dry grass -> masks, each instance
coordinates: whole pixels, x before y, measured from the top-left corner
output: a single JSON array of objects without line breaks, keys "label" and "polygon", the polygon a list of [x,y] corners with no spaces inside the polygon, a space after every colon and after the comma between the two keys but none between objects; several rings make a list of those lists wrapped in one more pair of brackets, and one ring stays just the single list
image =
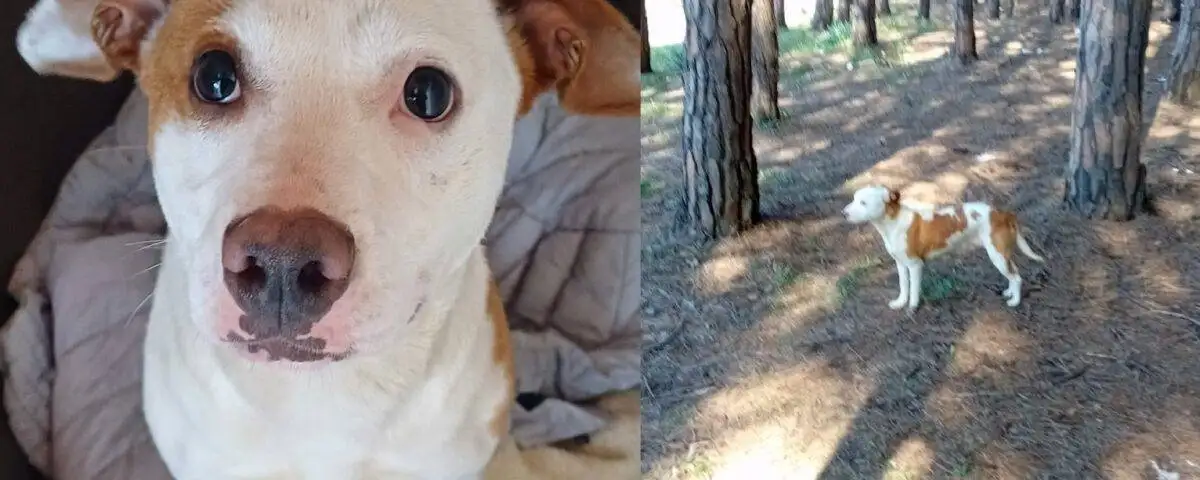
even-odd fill
[{"label": "dry grass", "polygon": [[[847,71],[844,58],[795,54],[780,97],[787,118],[756,132],[765,212],[773,219],[741,237],[713,244],[698,243],[676,226],[679,194],[678,81],[668,76],[647,81],[643,135],[644,309],[643,472],[655,479],[748,478],[912,479],[923,478],[1153,478],[1155,467],[1200,479],[1200,233],[1200,113],[1157,101],[1169,49],[1152,48],[1147,95],[1155,119],[1144,150],[1158,214],[1122,224],[1079,220],[1060,208],[1062,171],[1067,157],[1075,40],[1071,27],[1051,27],[1043,14],[1022,11],[1015,20],[979,21],[981,62],[965,71],[937,59],[951,40],[946,30],[915,35],[883,66],[867,61]],[[883,182],[930,201],[985,200],[1017,211],[1049,265],[1023,264],[1028,292],[1021,308],[1008,309],[1000,296],[1004,283],[980,251],[940,260],[927,268],[925,306],[911,317],[886,309],[897,288],[893,270],[872,231],[843,224],[837,214],[851,189],[869,182]],[[1171,29],[1156,21],[1151,44],[1159,46]],[[906,5],[893,3],[899,17],[912,15]]]}]

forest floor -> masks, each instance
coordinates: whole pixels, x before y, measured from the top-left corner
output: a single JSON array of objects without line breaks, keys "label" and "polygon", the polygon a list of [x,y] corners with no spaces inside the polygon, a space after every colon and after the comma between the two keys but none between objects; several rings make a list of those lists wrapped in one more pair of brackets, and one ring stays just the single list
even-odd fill
[{"label": "forest floor", "polygon": [[[1150,128],[1143,150],[1156,212],[1125,223],[1080,220],[1060,207],[1068,152],[1076,41],[1073,25],[1055,26],[1031,6],[1012,19],[988,20],[981,5],[976,14],[981,61],[965,69],[941,59],[952,41],[948,12],[936,10],[934,25],[918,25],[908,4],[893,3],[895,15],[879,23],[887,54],[847,56],[845,27],[819,37],[798,28],[781,34],[781,122],[755,126],[765,224],[737,238],[708,244],[690,237],[678,224],[681,195],[679,46],[655,49],[656,74],[644,76],[643,99],[643,473],[654,479],[1161,478],[1200,478],[1200,113],[1159,101],[1173,37],[1171,25],[1153,21],[1145,97]],[[871,227],[847,225],[838,214],[853,188],[881,182],[928,201],[984,200],[1017,212],[1035,249],[1047,256],[1047,265],[1021,262],[1028,292],[1020,308],[1008,308],[999,294],[1006,284],[980,250],[942,258],[927,267],[922,308],[910,316],[886,308],[898,289],[894,270]]]}]

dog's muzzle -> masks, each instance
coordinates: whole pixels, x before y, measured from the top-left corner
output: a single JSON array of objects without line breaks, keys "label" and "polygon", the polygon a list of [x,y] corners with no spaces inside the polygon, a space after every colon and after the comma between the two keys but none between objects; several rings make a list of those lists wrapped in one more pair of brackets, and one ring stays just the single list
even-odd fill
[{"label": "dog's muzzle", "polygon": [[323,318],[348,287],[355,259],[354,239],[348,229],[325,214],[311,209],[286,210],[263,208],[233,221],[225,232],[222,251],[225,285],[243,313],[238,326],[250,337],[245,338],[238,332],[229,332],[225,340],[249,345],[250,351],[265,350],[272,356],[297,361],[308,361],[329,358],[323,352],[326,341],[308,336],[314,325]]}]

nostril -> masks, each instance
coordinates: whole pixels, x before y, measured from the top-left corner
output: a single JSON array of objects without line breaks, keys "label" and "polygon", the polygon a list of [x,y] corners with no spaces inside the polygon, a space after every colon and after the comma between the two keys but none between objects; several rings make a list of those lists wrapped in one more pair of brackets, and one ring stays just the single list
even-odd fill
[{"label": "nostril", "polygon": [[229,269],[232,273],[236,274],[238,282],[246,291],[254,291],[264,286],[267,281],[267,271],[260,265],[259,265],[256,258],[252,256],[244,256],[243,267],[239,270]]},{"label": "nostril", "polygon": [[306,294],[317,294],[321,292],[331,280],[325,276],[323,262],[314,261],[310,261],[301,268],[298,275],[297,282],[299,289]]}]

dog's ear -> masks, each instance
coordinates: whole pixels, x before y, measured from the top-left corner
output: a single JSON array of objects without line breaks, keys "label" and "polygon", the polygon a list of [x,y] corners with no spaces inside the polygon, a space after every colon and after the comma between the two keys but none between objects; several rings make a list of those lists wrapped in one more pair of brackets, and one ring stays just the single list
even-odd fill
[{"label": "dog's ear", "polygon": [[100,0],[93,14],[91,25],[93,38],[109,65],[117,69],[138,73],[143,44],[152,28],[166,12],[166,0]]},{"label": "dog's ear", "polygon": [[899,203],[900,199],[900,192],[894,189],[888,188],[888,196],[887,203],[891,204],[895,204]]},{"label": "dog's ear", "polygon": [[[44,75],[54,75],[105,82],[115,79],[126,66],[122,63],[114,64],[109,54],[97,41],[96,31],[101,24],[106,25],[111,49],[113,40],[144,37],[146,29],[165,9],[166,0],[39,0],[31,9],[18,30],[16,41],[19,54],[34,71]],[[113,22],[114,12],[137,14],[134,16],[122,16],[119,22]]]},{"label": "dog's ear", "polygon": [[519,114],[527,113],[537,95],[554,89],[563,108],[574,113],[608,115],[640,115],[639,36],[625,17],[605,0],[496,0],[501,10],[512,22],[509,41],[521,72],[524,87]]}]

